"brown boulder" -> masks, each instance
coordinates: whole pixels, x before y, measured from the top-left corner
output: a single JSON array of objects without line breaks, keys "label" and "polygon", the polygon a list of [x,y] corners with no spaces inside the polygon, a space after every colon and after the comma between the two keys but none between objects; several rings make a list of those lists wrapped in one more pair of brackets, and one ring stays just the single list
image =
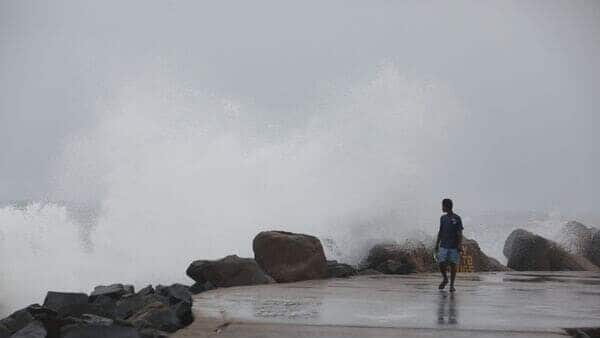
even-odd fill
[{"label": "brown boulder", "polygon": [[272,281],[270,277],[266,275],[254,259],[248,258],[241,258],[235,255],[231,255],[219,260],[199,260],[192,262],[186,271],[187,275],[202,285],[208,282],[215,287],[227,287],[270,283]]},{"label": "brown boulder", "polygon": [[461,257],[461,271],[470,272],[480,272],[503,271],[508,271],[509,269],[497,260],[486,255],[480,248],[477,242],[474,240],[464,237],[462,242],[463,250]]},{"label": "brown boulder", "polygon": [[584,257],[570,254],[557,243],[522,229],[517,229],[512,232],[506,240],[503,252],[508,260],[507,266],[515,270],[522,271],[598,271],[600,269]]},{"label": "brown boulder", "polygon": [[416,272],[416,266],[414,257],[411,256],[406,248],[396,243],[388,243],[384,244],[378,244],[371,248],[364,264],[364,268],[376,270],[385,274],[407,274]]},{"label": "brown boulder", "polygon": [[253,241],[253,249],[256,261],[263,270],[278,282],[290,282],[313,279],[319,279],[326,278],[328,274],[327,263],[322,245],[319,239],[313,236],[280,231],[266,231],[258,234]]}]

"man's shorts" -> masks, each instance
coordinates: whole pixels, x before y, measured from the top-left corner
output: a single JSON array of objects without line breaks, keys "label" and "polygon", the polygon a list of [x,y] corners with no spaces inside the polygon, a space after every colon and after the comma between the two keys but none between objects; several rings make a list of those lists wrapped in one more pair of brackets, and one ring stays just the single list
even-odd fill
[{"label": "man's shorts", "polygon": [[440,247],[438,251],[437,259],[438,263],[445,263],[443,262],[454,264],[458,264],[460,258],[459,254],[458,249],[453,249]]}]

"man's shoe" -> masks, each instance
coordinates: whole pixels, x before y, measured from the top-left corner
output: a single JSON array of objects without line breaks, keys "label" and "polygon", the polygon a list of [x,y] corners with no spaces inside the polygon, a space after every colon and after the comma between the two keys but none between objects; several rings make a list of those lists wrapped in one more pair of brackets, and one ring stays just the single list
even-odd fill
[{"label": "man's shoe", "polygon": [[439,290],[443,290],[446,286],[448,284],[448,280],[443,280],[440,284],[438,288]]},{"label": "man's shoe", "polygon": [[452,285],[451,284],[449,291],[451,292],[455,292],[456,290],[454,286]]}]

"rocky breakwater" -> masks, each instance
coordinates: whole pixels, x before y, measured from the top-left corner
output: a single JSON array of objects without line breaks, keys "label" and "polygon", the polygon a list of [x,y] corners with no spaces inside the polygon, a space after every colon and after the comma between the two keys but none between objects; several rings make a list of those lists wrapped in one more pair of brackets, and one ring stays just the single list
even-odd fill
[{"label": "rocky breakwater", "polygon": [[193,320],[191,309],[192,301],[189,287],[179,284],[164,286],[160,285],[155,288],[147,286],[136,293],[132,285],[113,284],[94,288],[90,295],[83,293],[57,292],[52,291],[47,293],[43,305],[34,304],[13,313],[8,317],[0,320],[0,338],[8,337],[29,338],[38,337],[88,338],[101,337],[129,338],[146,337],[165,337],[170,333],[189,325]]},{"label": "rocky breakwater", "polygon": [[[434,255],[434,245],[432,241],[408,240],[401,244],[395,242],[378,244],[371,248],[367,256],[361,265],[363,269],[360,271],[376,271],[386,274],[401,274],[435,272],[439,270]],[[508,268],[495,259],[486,255],[480,248],[476,241],[465,237],[463,240],[463,258],[460,263],[469,267],[463,267],[463,271],[479,272],[496,271],[506,271]]]},{"label": "rocky breakwater", "polygon": [[569,253],[565,248],[555,242],[525,230],[521,229],[515,229],[508,237],[503,248],[503,252],[508,260],[507,265],[509,268],[520,271],[600,271],[600,268],[583,256]]}]

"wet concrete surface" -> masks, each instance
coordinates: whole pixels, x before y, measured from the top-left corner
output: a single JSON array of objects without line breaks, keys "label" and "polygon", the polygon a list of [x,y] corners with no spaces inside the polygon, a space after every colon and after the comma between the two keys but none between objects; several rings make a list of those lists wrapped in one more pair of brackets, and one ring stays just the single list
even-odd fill
[{"label": "wet concrete surface", "polygon": [[436,290],[440,279],[436,274],[360,276],[348,279],[317,280],[294,283],[218,289],[194,296],[195,323],[173,335],[177,337],[409,337],[565,337],[563,328],[600,326],[600,274],[579,272],[527,273],[508,272],[501,273],[459,274],[456,293]]}]

